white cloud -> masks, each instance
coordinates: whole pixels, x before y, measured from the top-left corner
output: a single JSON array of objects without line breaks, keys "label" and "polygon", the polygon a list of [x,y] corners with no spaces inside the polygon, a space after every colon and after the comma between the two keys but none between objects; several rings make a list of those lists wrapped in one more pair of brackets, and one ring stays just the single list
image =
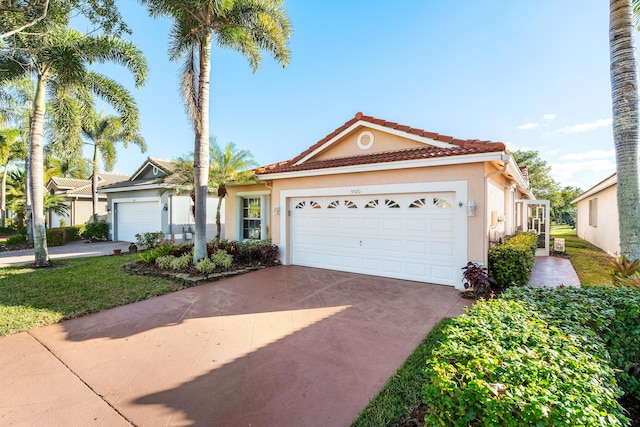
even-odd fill
[{"label": "white cloud", "polygon": [[553,120],[558,116],[555,114],[544,114],[543,117],[544,120]]},{"label": "white cloud", "polygon": [[572,153],[564,155],[559,159],[561,160],[583,161],[585,160],[598,159],[615,158],[615,149],[610,150],[595,150],[582,153]]},{"label": "white cloud", "polygon": [[597,159],[586,159],[583,161],[574,161],[550,164],[551,168],[551,174],[554,179],[563,186],[568,185],[574,185],[586,190],[592,185],[591,181],[595,178],[597,178],[595,182],[605,178],[609,174],[616,170],[615,160]]},{"label": "white cloud", "polygon": [[592,122],[575,125],[562,128],[556,130],[555,133],[565,134],[569,134],[586,132],[594,130],[598,128],[611,125],[612,119],[599,119]]},{"label": "white cloud", "polygon": [[519,126],[518,127],[519,130],[528,130],[533,129],[538,127],[538,125],[539,124],[530,122]]}]

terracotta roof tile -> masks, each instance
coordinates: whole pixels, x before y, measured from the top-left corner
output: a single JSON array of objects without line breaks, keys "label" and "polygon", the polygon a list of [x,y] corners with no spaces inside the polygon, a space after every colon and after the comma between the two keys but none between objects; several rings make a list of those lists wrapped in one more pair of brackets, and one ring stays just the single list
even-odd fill
[{"label": "terracotta roof tile", "polygon": [[269,165],[256,170],[256,174],[265,174],[291,172],[307,170],[323,169],[359,165],[414,160],[452,156],[474,154],[478,154],[497,151],[493,146],[479,147],[465,147],[443,148],[429,146],[409,149],[338,158],[317,161],[295,165],[292,161]]},{"label": "terracotta roof tile", "polygon": [[[437,141],[453,144],[469,150],[480,150],[477,152],[496,152],[505,150],[505,145],[500,142],[458,139],[451,136],[443,135],[404,125],[364,115],[362,112],[357,112],[354,117],[291,160],[262,167],[257,169],[257,173],[272,173],[291,169],[292,165],[304,158],[351,126],[359,121],[363,121],[408,133],[413,135],[417,135]],[[461,152],[455,149],[439,149],[431,150],[435,147],[425,147],[426,150],[430,150],[440,153],[437,157],[465,154],[471,154],[467,152]],[[308,165],[304,167],[310,169],[321,168],[319,164],[326,164],[327,161],[313,162],[313,165]],[[372,157],[367,155],[346,158],[349,159],[354,159],[362,157]],[[379,160],[382,161],[395,161],[393,160]],[[391,158],[383,156],[383,159]]]}]

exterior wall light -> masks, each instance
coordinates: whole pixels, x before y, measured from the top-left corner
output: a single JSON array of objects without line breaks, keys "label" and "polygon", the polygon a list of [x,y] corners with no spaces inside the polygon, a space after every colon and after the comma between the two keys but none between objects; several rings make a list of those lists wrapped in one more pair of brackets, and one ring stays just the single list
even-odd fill
[{"label": "exterior wall light", "polygon": [[472,200],[467,202],[467,216],[475,216],[475,210],[476,206],[474,201]]}]

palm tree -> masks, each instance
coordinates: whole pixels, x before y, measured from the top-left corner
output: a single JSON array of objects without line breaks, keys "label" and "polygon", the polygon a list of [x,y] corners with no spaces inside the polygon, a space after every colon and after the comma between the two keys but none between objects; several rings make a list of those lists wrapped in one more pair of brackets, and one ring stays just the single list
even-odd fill
[{"label": "palm tree", "polygon": [[635,24],[634,19],[640,10],[640,0],[610,0],[610,62],[613,111],[613,132],[616,155],[617,175],[617,201],[619,217],[620,253],[630,259],[640,259],[640,204],[639,161],[638,140],[640,133],[638,102],[638,77],[634,43]]},{"label": "palm tree", "polygon": [[[8,179],[8,189],[7,193],[9,197],[8,208],[16,214],[19,223],[23,223],[27,214],[27,200],[26,195],[27,183],[26,185],[27,177],[23,168],[10,171]],[[52,212],[60,216],[68,215],[70,207],[65,202],[64,197],[57,195],[45,193],[43,204],[43,213]]]},{"label": "palm tree", "polygon": [[220,240],[221,229],[220,214],[222,202],[227,193],[226,185],[230,182],[237,182],[241,183],[255,180],[255,174],[248,168],[254,168],[259,165],[254,161],[253,156],[250,151],[238,149],[234,143],[230,142],[222,149],[217,143],[216,138],[210,138],[210,151],[211,165],[209,173],[209,181],[211,186],[217,188],[218,203],[216,213],[216,225],[217,229],[216,240]]},{"label": "palm tree", "polygon": [[45,182],[52,177],[57,177],[81,179],[88,179],[90,166],[88,160],[76,155],[64,154],[60,156],[47,155],[45,154],[46,161]]},{"label": "palm tree", "polygon": [[29,142],[30,192],[32,199],[33,231],[35,254],[35,265],[48,265],[48,259],[43,208],[44,196],[43,157],[44,128],[47,94],[48,89],[53,96],[54,120],[58,129],[64,129],[63,140],[70,144],[80,144],[80,131],[83,118],[87,117],[92,105],[92,94],[96,94],[107,101],[121,114],[125,131],[133,133],[137,132],[138,120],[137,110],[128,110],[123,107],[134,102],[126,89],[112,79],[88,69],[88,65],[109,61],[124,65],[133,73],[137,88],[146,81],[147,64],[140,50],[131,43],[116,37],[104,36],[86,36],[68,27],[70,17],[68,11],[58,10],[48,19],[36,25],[41,33],[38,38],[28,34],[17,34],[12,39],[13,49],[7,58],[2,58],[4,71],[0,77],[0,84],[5,80],[29,72],[35,76],[36,86]]},{"label": "palm tree", "polygon": [[20,138],[21,134],[21,130],[16,128],[0,129],[0,157],[3,168],[2,178],[0,186],[0,223],[3,228],[6,220],[7,180],[9,166],[12,162],[18,159],[24,159],[26,152],[26,143]]},{"label": "palm tree", "polygon": [[210,57],[213,39],[221,47],[238,51],[247,58],[254,72],[260,67],[262,57],[261,52],[265,50],[284,66],[288,65],[290,53],[287,46],[291,31],[291,25],[284,9],[284,0],[140,0],[146,5],[151,16],[158,17],[168,17],[174,21],[170,34],[171,43],[169,55],[171,60],[184,60],[184,65],[181,84],[185,106],[194,128],[195,137],[194,146],[194,185],[196,202],[194,254],[194,263],[207,256],[206,245],[206,202],[208,183],[209,155],[208,150],[209,124],[209,99],[211,62]]},{"label": "palm tree", "polygon": [[[130,141],[139,146],[142,152],[146,152],[146,145],[144,139],[137,133],[126,132],[124,128],[122,119],[112,115],[103,116],[103,112],[97,114],[94,112],[83,128],[83,133],[89,144],[93,146],[92,171],[92,192],[93,220],[97,222],[98,212],[98,198],[97,189],[98,185],[99,157],[102,156],[103,164],[106,171],[112,171],[117,157],[116,150],[116,144],[121,141],[126,149]],[[126,106],[127,109],[136,108],[135,104]]]}]

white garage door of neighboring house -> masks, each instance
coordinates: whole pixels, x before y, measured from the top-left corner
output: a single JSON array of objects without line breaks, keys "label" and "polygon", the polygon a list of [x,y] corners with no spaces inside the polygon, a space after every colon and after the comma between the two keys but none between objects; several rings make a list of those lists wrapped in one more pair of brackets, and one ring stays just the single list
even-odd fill
[{"label": "white garage door of neighboring house", "polygon": [[144,202],[121,202],[117,203],[116,208],[117,214],[115,236],[115,240],[135,242],[136,240],[135,234],[149,232],[161,231],[161,211],[159,201],[146,201]]},{"label": "white garage door of neighboring house", "polygon": [[343,196],[294,198],[291,202],[291,264],[323,268],[456,286],[460,268],[456,245],[463,245],[466,238],[456,230],[456,192],[441,192],[358,196]]}]

